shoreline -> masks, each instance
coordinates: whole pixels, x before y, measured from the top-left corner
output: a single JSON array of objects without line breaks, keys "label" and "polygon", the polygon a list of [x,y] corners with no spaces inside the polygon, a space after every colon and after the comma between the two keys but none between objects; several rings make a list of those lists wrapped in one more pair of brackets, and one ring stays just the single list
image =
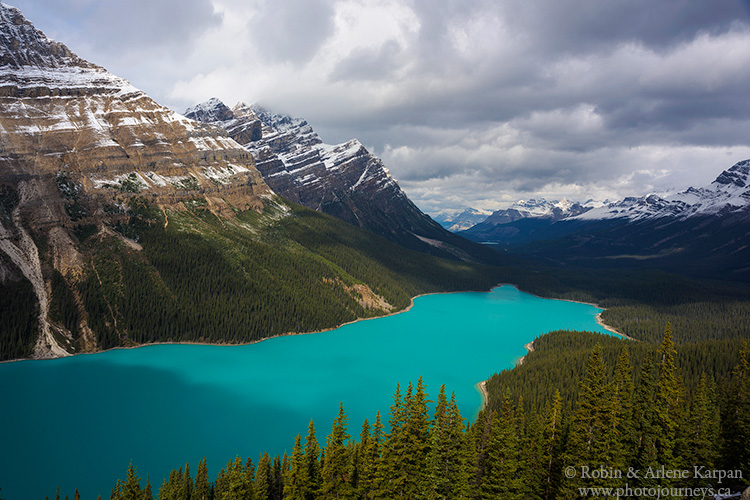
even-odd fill
[{"label": "shoreline", "polygon": [[27,361],[46,361],[71,357],[98,354],[116,350],[125,350],[164,345],[191,345],[208,346],[229,347],[253,345],[261,342],[282,337],[304,335],[308,335],[333,331],[345,326],[360,322],[365,321],[389,317],[404,313],[412,309],[417,298],[432,295],[436,295],[460,293],[487,293],[504,284],[499,284],[492,287],[488,290],[471,290],[436,292],[430,292],[417,295],[411,298],[409,305],[403,309],[394,311],[383,315],[364,318],[357,318],[351,321],[334,326],[329,328],[307,332],[287,332],[247,342],[236,343],[216,342],[167,341],[161,342],[155,342],[126,346],[118,346],[108,349],[89,352],[71,353],[64,356],[44,358],[19,358],[0,361],[0,364]]},{"label": "shoreline", "polygon": [[[487,405],[489,401],[489,394],[486,386],[489,379],[486,379],[475,384],[475,388],[479,391],[482,398],[482,403],[479,411],[486,409]],[[526,357],[529,353],[534,351],[534,340],[524,345],[524,348],[528,351],[525,355],[518,359],[514,367],[522,365]]]},{"label": "shoreline", "polygon": [[[587,305],[602,309],[602,312],[598,313],[595,317],[597,324],[609,332],[627,340],[634,341],[637,340],[618,331],[613,327],[605,323],[601,316],[605,309],[598,304],[568,299],[552,298],[544,297],[522,290],[518,285],[511,283],[500,283],[490,290],[503,286],[511,286],[522,292],[541,299],[550,300],[557,300]],[[486,409],[489,399],[489,395],[486,386],[488,379],[475,383],[475,388],[479,391],[482,398],[482,404],[479,411]],[[518,359],[515,366],[521,366],[529,353],[534,351],[534,340],[524,345],[524,348],[528,351],[525,355]]]},{"label": "shoreline", "polygon": [[523,365],[524,361],[526,357],[529,353],[534,351],[534,341],[527,343],[524,347],[527,351],[528,352],[517,361],[517,366]]},{"label": "shoreline", "polygon": [[520,291],[541,299],[550,300],[556,300],[592,306],[603,310],[595,316],[596,323],[609,332],[628,340],[635,341],[637,340],[620,332],[613,327],[605,323],[601,316],[606,309],[600,306],[599,304],[569,299],[555,298],[544,297],[521,289],[516,284],[510,283],[501,283],[492,289],[505,285],[514,287]]}]

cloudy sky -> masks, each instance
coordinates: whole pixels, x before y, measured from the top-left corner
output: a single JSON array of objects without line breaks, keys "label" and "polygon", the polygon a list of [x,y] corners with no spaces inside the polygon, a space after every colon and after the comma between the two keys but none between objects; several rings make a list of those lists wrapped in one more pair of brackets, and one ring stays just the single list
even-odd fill
[{"label": "cloudy sky", "polygon": [[750,156],[750,0],[232,0],[11,0],[39,28],[83,57],[127,79],[163,104],[181,112],[188,106],[216,96],[231,106],[238,101],[259,102],[270,109],[307,119],[326,142],[335,143],[356,137],[383,160],[411,198],[426,212],[467,207],[497,209],[523,198],[609,199],[709,184],[721,171]]}]

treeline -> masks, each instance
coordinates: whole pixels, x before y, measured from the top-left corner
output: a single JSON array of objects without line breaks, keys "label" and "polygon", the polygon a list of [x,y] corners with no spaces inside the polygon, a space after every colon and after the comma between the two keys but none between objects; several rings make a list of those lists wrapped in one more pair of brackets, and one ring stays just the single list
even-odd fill
[{"label": "treeline", "polygon": [[660,325],[671,323],[675,331],[675,341],[678,343],[720,339],[734,339],[744,337],[750,332],[750,302],[727,299],[714,301],[703,300],[671,305],[663,305],[642,303],[613,307],[603,312],[602,319],[608,324],[632,337],[649,342],[658,342],[660,335]]},{"label": "treeline", "polygon": [[561,269],[549,267],[533,262],[517,260],[514,267],[506,267],[501,270],[505,280],[518,285],[521,290],[545,297],[594,303],[606,309],[601,315],[604,321],[628,336],[648,342],[660,342],[663,332],[663,325],[670,323],[674,326],[676,343],[718,339],[741,338],[750,330],[750,289],[747,285],[717,280],[699,280],[652,269]]},{"label": "treeline", "polygon": [[[703,372],[694,390],[687,389],[668,327],[660,347],[647,355],[636,377],[629,356],[629,344],[622,347],[614,363],[607,362],[599,343],[590,352],[575,404],[567,410],[559,391],[546,401],[542,412],[527,412],[522,398],[506,390],[499,404],[481,411],[475,424],[467,426],[452,396],[448,398],[442,386],[430,418],[428,394],[421,380],[402,394],[398,386],[389,413],[388,428],[384,428],[378,413],[372,426],[365,420],[357,439],[349,433],[346,413],[342,404],[323,446],[319,444],[312,421],[305,438],[297,434],[291,454],[272,458],[264,452],[257,463],[236,457],[210,482],[204,459],[192,478],[189,465],[172,471],[156,491],[148,482],[143,487],[132,463],[124,480],[118,481],[109,497],[113,500],[135,499],[150,500],[241,499],[264,500],[367,499],[552,499],[581,498],[579,488],[613,488],[600,496],[614,497],[617,487],[637,492],[658,491],[660,496],[670,498],[689,496],[684,488],[740,488],[750,484],[750,369],[746,342],[734,358],[736,363],[719,391],[715,380]],[[662,471],[688,470],[682,478],[658,473]],[[625,472],[634,470],[642,471],[629,478]]]},{"label": "treeline", "polygon": [[[559,390],[564,410],[569,410],[575,405],[586,368],[587,359],[591,351],[597,344],[601,347],[602,357],[612,373],[622,347],[627,346],[634,373],[635,382],[639,383],[641,369],[647,357],[654,356],[657,345],[644,342],[627,341],[619,337],[586,332],[554,331],[536,338],[533,343],[533,351],[526,354],[523,363],[494,375],[487,380],[486,386],[489,396],[489,408],[496,410],[501,408],[505,391],[510,389],[516,397],[522,397],[526,411],[540,412]],[[695,391],[703,372],[718,382],[726,380],[736,364],[736,354],[742,347],[743,339],[726,339],[676,345],[683,383],[690,394]]]}]

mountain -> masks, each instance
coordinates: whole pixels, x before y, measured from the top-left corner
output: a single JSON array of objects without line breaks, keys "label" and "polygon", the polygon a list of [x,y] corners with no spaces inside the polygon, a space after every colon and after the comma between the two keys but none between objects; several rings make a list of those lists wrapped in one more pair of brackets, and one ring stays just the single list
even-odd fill
[{"label": "mountain", "polygon": [[[64,45],[47,38],[16,9],[0,3],[0,279],[0,360],[28,357],[41,358],[162,341],[247,342],[274,335],[323,329],[362,317],[385,314],[408,306],[411,296],[428,291],[490,287],[487,270],[411,252],[333,218],[313,213],[280,198],[265,182],[250,153],[222,129],[185,118],[160,105],[125,80],[75,55]],[[370,165],[366,153],[354,147],[353,156]],[[242,124],[252,140],[256,125]]]},{"label": "mountain", "polygon": [[224,130],[251,153],[266,182],[275,192],[289,200],[317,211],[332,215],[353,225],[363,228],[408,248],[444,257],[465,260],[486,261],[496,257],[473,243],[450,233],[424,213],[407,197],[381,160],[372,154],[356,139],[337,145],[326,145],[306,120],[277,114],[256,105],[237,104],[231,109],[218,99],[214,98],[186,110],[185,117],[216,126]]},{"label": "mountain", "polygon": [[499,210],[493,213],[483,221],[490,225],[504,224],[525,218],[540,218],[552,220],[559,220],[583,214],[599,204],[591,200],[583,204],[576,202],[570,202],[564,198],[558,201],[548,201],[541,197],[539,200],[533,199],[518,201],[506,209]]},{"label": "mountain", "polygon": [[652,266],[675,272],[713,278],[745,281],[750,279],[750,189],[750,160],[744,160],[724,171],[710,185],[699,188],[691,187],[684,191],[662,197],[654,194],[638,197],[633,197],[588,208],[577,213],[573,211],[560,217],[530,215],[512,220],[489,217],[485,222],[461,233],[475,241],[490,242],[510,250],[564,264],[601,267],[614,266]]},{"label": "mountain", "polygon": [[485,220],[492,212],[488,210],[471,208],[467,208],[462,211],[456,210],[445,210],[434,216],[434,220],[450,231],[459,231],[468,229]]}]

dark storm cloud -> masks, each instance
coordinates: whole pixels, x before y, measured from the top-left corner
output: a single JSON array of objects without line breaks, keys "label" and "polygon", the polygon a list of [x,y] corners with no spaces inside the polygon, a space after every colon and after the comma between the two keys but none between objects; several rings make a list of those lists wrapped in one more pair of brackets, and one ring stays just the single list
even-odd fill
[{"label": "dark storm cloud", "polygon": [[720,0],[708,2],[698,2],[691,0],[669,0],[665,1],[631,0],[612,2],[603,2],[596,0],[572,0],[525,2],[521,0],[499,3],[508,21],[534,40],[533,45],[539,53],[577,53],[608,50],[621,43],[637,41],[647,46],[665,49],[690,40],[700,33],[716,34],[725,32],[738,22],[750,20],[746,0]]}]

